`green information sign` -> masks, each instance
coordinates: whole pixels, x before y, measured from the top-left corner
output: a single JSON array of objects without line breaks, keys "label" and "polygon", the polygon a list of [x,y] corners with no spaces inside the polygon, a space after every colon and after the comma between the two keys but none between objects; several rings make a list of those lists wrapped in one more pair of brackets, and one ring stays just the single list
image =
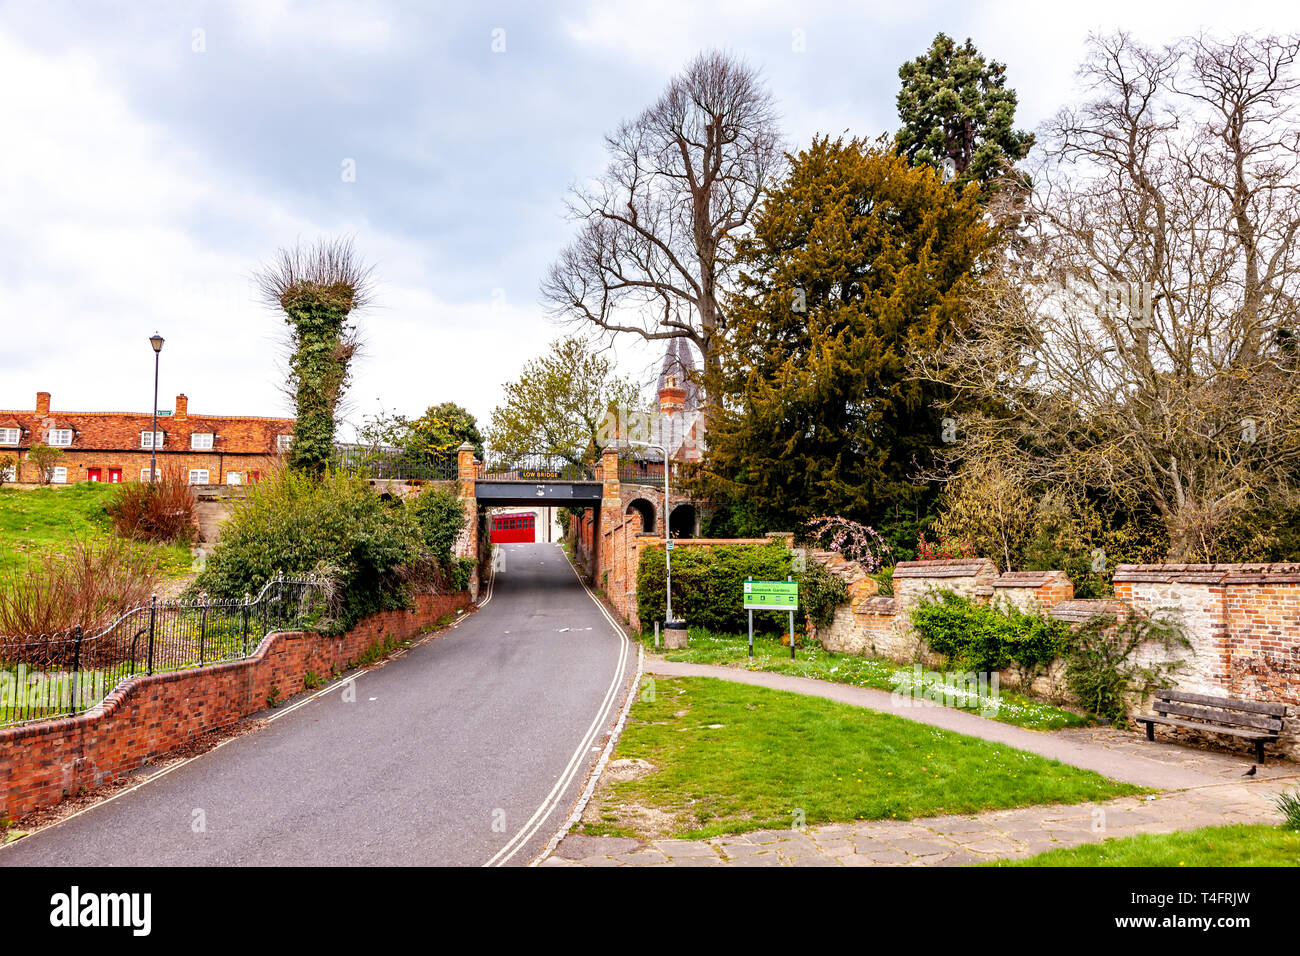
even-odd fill
[{"label": "green information sign", "polygon": [[744,586],[744,609],[753,610],[780,610],[787,611],[794,610],[798,605],[798,583],[791,581],[745,581]]}]

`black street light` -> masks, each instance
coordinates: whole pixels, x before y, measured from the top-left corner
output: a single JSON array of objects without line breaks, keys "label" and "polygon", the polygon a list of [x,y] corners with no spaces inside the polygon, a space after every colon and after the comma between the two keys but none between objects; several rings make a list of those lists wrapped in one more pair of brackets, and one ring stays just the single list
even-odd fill
[{"label": "black street light", "polygon": [[150,441],[151,455],[150,483],[156,482],[157,473],[156,468],[157,422],[157,413],[160,353],[164,343],[164,338],[156,332],[150,338],[150,342],[155,354],[155,380],[153,406],[153,428]]}]

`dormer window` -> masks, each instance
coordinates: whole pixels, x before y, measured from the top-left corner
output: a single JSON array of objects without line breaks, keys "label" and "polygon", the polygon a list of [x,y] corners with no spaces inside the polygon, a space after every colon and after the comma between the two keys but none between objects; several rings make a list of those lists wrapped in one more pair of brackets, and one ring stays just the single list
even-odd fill
[{"label": "dormer window", "polygon": [[153,432],[141,432],[141,448],[146,449],[156,449],[164,447],[165,433],[161,431]]},{"label": "dormer window", "polygon": [[21,438],[21,429],[17,428],[0,428],[0,445],[18,445]]},{"label": "dormer window", "polygon": [[71,445],[73,440],[73,429],[51,429],[48,433],[48,437],[47,444],[52,447],[67,447]]},{"label": "dormer window", "polygon": [[192,450],[196,450],[207,451],[212,449],[214,437],[213,433],[195,433],[192,435],[191,446]]}]

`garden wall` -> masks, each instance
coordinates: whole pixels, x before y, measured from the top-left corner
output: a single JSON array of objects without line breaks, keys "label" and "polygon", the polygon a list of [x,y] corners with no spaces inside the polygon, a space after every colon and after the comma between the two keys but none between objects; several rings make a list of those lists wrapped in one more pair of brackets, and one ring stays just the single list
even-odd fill
[{"label": "garden wall", "polygon": [[[910,609],[929,592],[948,589],[978,601],[1006,601],[1026,610],[1037,607],[1057,619],[1079,624],[1100,613],[1122,617],[1131,607],[1179,620],[1191,646],[1168,652],[1158,646],[1143,648],[1138,663],[1182,661],[1172,676],[1177,688],[1195,693],[1285,703],[1290,707],[1280,748],[1300,757],[1300,564],[1119,565],[1113,574],[1115,600],[1074,600],[1072,583],[1062,571],[998,573],[991,561],[975,560],[900,562],[894,569],[894,597],[860,596],[837,610],[834,623],[816,636],[828,650],[879,656],[905,663],[936,664],[936,659],[910,625]],[[1054,697],[1065,696],[1059,664],[1030,684],[1035,692]]]},{"label": "garden wall", "polygon": [[117,780],[184,743],[267,708],[273,687],[282,699],[303,690],[305,677],[310,671],[327,679],[336,670],[344,670],[370,647],[389,638],[407,640],[430,630],[440,619],[471,604],[469,593],[417,596],[413,610],[383,612],[366,617],[344,636],[333,637],[310,633],[279,633],[266,636],[253,656],[236,662],[134,678],[122,683],[100,705],[82,715],[0,730],[0,816],[14,818],[58,802],[65,796]]}]

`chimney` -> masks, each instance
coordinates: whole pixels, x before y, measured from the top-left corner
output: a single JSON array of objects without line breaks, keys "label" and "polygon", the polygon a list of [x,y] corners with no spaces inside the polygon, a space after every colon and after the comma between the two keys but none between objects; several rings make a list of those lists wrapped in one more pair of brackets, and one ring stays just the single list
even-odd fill
[{"label": "chimney", "polygon": [[35,411],[36,415],[49,415],[51,404],[51,393],[42,391],[37,393]]},{"label": "chimney", "polygon": [[182,393],[176,396],[173,417],[176,420],[185,420],[187,416],[188,404],[188,400],[186,395]]}]

